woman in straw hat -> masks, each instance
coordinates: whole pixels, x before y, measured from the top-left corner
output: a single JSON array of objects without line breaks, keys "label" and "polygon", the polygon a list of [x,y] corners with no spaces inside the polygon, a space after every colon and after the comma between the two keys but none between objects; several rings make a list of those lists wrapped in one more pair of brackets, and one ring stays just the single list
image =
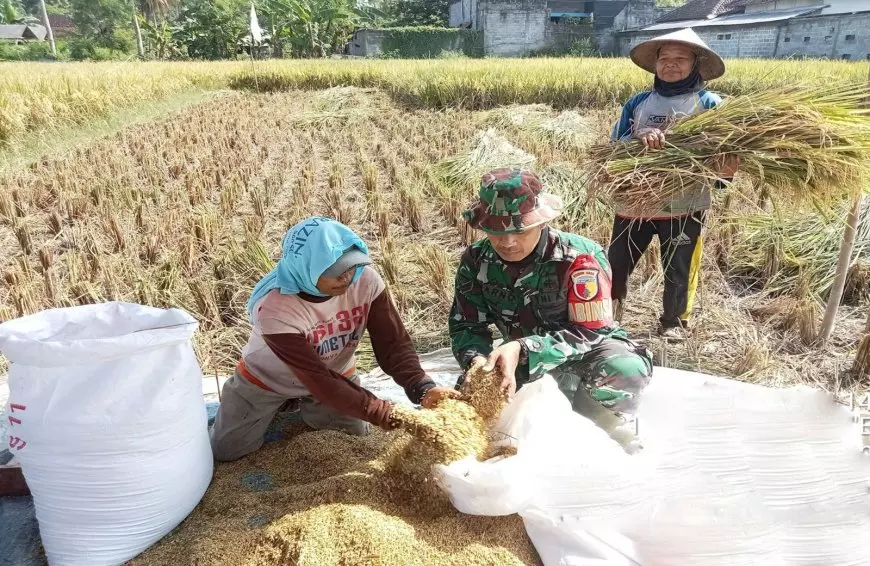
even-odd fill
[{"label": "woman in straw hat", "polygon": [[[665,277],[663,308],[658,331],[662,337],[681,340],[690,316],[698,280],[702,248],[701,232],[712,198],[709,184],[701,181],[688,181],[685,190],[679,195],[660,206],[629,205],[618,202],[608,254],[613,271],[613,297],[616,301],[616,318],[621,319],[629,276],[656,234],[659,238]],[[613,129],[612,139],[622,141],[637,138],[651,151],[657,150],[666,145],[666,129],[678,118],[714,108],[722,101],[719,95],[705,89],[705,82],[724,75],[725,65],[721,57],[713,51],[690,29],[684,29],[640,43],[631,50],[630,55],[633,62],[655,76],[652,89],[635,95],[625,103],[620,120]],[[728,160],[722,168],[718,186],[731,178],[736,170],[736,161]]]}]

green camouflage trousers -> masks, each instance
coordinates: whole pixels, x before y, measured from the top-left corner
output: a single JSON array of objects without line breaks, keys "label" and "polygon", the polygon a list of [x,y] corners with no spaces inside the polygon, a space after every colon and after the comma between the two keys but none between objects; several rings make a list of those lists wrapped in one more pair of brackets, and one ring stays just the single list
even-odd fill
[{"label": "green camouflage trousers", "polygon": [[645,349],[624,338],[607,336],[580,360],[565,363],[549,372],[557,382],[560,389],[572,403],[573,410],[608,430],[622,421],[622,415],[633,414],[637,406],[638,396],[651,378],[653,365],[651,358]]}]

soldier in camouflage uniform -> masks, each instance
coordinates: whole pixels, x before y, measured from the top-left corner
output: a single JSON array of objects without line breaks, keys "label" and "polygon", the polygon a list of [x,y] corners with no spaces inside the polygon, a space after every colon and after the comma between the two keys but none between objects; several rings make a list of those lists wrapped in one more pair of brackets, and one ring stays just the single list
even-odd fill
[{"label": "soldier in camouflage uniform", "polygon": [[[539,177],[529,170],[500,169],[483,176],[477,201],[463,214],[470,226],[486,232],[488,237],[469,246],[463,254],[455,281],[455,296],[449,323],[453,354],[464,370],[481,363],[489,369],[499,365],[505,374],[503,386],[511,395],[517,388],[550,373],[578,412],[589,418],[621,441],[625,438],[624,416],[632,414],[639,394],[651,377],[652,363],[646,351],[628,339],[624,330],[613,320],[610,269],[603,248],[592,240],[548,227],[548,223],[559,215],[562,205],[560,197],[544,192]],[[505,342],[495,350],[489,324],[496,325]]]}]

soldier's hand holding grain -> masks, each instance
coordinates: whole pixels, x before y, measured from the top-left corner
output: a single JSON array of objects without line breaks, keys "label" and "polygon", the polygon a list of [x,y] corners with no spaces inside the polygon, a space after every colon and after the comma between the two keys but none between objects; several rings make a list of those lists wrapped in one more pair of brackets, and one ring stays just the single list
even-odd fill
[{"label": "soldier's hand holding grain", "polygon": [[493,371],[496,367],[500,368],[503,375],[503,379],[500,387],[509,397],[514,395],[516,391],[516,371],[519,364],[522,351],[522,347],[520,343],[515,341],[511,341],[503,344],[494,350],[489,357],[483,371],[488,372]]}]

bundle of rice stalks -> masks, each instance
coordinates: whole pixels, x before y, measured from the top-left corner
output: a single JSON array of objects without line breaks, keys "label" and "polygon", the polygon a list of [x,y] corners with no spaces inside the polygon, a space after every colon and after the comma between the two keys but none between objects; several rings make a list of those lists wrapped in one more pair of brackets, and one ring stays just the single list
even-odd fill
[{"label": "bundle of rice stalks", "polygon": [[[727,254],[727,272],[730,277],[744,280],[749,288],[761,288],[764,293],[774,295],[789,294],[797,297],[801,276],[805,278],[809,296],[822,299],[826,297],[834,281],[839,251],[843,236],[845,207],[839,206],[825,214],[814,214],[786,217],[775,213],[737,214],[723,220],[723,226],[732,228],[731,246]],[[870,260],[870,199],[865,198],[862,205],[858,229],[856,235],[852,263]]]},{"label": "bundle of rice stalks", "polygon": [[848,272],[844,294],[844,301],[849,304],[857,305],[870,299],[870,261],[859,259]]},{"label": "bundle of rice stalks", "polygon": [[573,110],[566,111],[553,115],[552,107],[542,104],[534,104],[504,107],[492,111],[489,121],[494,125],[505,127],[514,127],[521,131],[529,134],[542,141],[564,150],[577,149],[584,149],[590,146],[596,137],[596,133],[591,122],[578,112]]},{"label": "bundle of rice stalks", "polygon": [[852,370],[856,384],[860,386],[860,390],[867,391],[868,381],[870,381],[870,317],[868,317],[864,330],[864,334],[859,343]]},{"label": "bundle of rice stalks", "polygon": [[259,241],[247,241],[244,247],[232,242],[226,257],[229,269],[240,282],[253,285],[274,268],[275,263]]},{"label": "bundle of rice stalks", "polygon": [[817,299],[807,296],[796,298],[788,296],[780,296],[764,302],[760,305],[749,310],[754,319],[764,322],[776,330],[785,333],[794,333],[798,335],[801,343],[806,346],[813,345],[818,335],[818,321],[822,309]]},{"label": "bundle of rice stalks", "polygon": [[444,182],[451,186],[461,186],[476,185],[484,174],[492,170],[503,167],[530,167],[534,165],[536,158],[515,146],[492,128],[475,134],[471,148],[467,151],[448,158],[435,165],[435,171]]},{"label": "bundle of rice stalks", "polygon": [[668,129],[666,147],[657,151],[647,151],[638,139],[623,143],[601,143],[590,150],[595,189],[629,206],[656,207],[700,183],[708,183],[717,178],[725,155],[739,155],[741,175],[750,181],[757,192],[767,189],[774,200],[792,203],[814,203],[840,200],[863,189],[865,179],[870,170],[870,110],[861,108],[868,91],[864,88],[827,85],[823,87],[780,88],[735,97],[727,100],[718,108],[679,120]]},{"label": "bundle of rice stalks", "polygon": [[751,343],[744,346],[743,351],[733,367],[733,373],[740,378],[745,379],[758,375],[767,369],[771,365],[769,349],[762,344],[758,343]]}]

